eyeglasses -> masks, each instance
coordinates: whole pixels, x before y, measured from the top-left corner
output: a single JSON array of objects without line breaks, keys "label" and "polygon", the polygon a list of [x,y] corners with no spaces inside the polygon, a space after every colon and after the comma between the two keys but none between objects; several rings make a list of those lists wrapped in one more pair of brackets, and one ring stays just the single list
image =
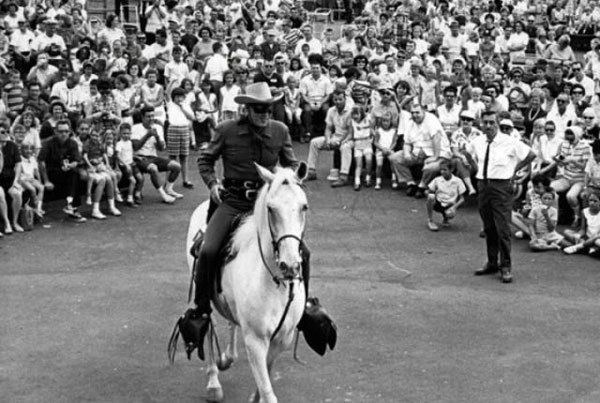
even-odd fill
[{"label": "eyeglasses", "polygon": [[487,126],[492,126],[496,124],[496,121],[494,120],[483,120],[482,123],[482,125]]},{"label": "eyeglasses", "polygon": [[249,108],[250,109],[254,112],[258,114],[262,114],[269,113],[273,110],[272,109],[270,105],[250,105]]},{"label": "eyeglasses", "polygon": [[283,61],[275,63],[278,65],[285,65],[285,62]]},{"label": "eyeglasses", "polygon": [[560,100],[560,99],[556,101],[557,103],[562,104],[569,102],[566,100]]}]

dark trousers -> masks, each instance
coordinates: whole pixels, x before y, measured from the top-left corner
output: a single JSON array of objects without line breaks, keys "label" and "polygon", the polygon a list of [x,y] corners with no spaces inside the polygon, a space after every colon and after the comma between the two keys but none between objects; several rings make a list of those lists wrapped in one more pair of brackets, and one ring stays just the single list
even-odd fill
[{"label": "dark trousers", "polygon": [[54,184],[54,188],[53,192],[60,197],[65,197],[70,196],[74,199],[72,204],[75,208],[79,206],[81,201],[80,184],[80,180],[79,173],[75,170],[65,171],[53,169],[47,170],[48,179]]},{"label": "dark trousers", "polygon": [[490,180],[486,181],[480,180],[478,183],[478,193],[479,211],[483,224],[486,237],[487,257],[487,264],[494,267],[511,268],[511,237],[510,230],[512,199],[512,186],[509,180]]},{"label": "dark trousers", "polygon": [[[196,285],[195,302],[199,307],[210,309],[210,300],[213,294],[213,289],[214,277],[221,263],[221,251],[232,229],[233,222],[238,215],[249,211],[253,209],[254,203],[234,197],[225,194],[223,203],[216,208],[213,213],[209,213],[209,219],[202,246],[200,250],[199,263],[196,267],[195,280]],[[303,242],[301,244],[301,252],[303,259],[302,270],[307,296],[310,271],[310,253]],[[209,212],[214,205],[211,200],[211,206]]]}]

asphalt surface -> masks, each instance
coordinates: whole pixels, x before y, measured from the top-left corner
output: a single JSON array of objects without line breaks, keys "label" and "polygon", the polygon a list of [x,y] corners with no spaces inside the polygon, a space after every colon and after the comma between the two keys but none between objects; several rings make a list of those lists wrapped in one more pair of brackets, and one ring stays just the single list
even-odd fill
[{"label": "asphalt surface", "polygon": [[[307,236],[313,259],[312,293],[318,296],[339,324],[338,348],[321,359],[302,343],[299,354],[308,364],[301,367],[287,352],[276,362],[272,381],[280,402],[546,402],[599,402],[600,345],[599,262],[586,256],[565,256],[558,252],[530,253],[524,240],[514,242],[514,284],[502,284],[497,277],[476,277],[471,273],[484,262],[484,241],[478,237],[480,223],[473,203],[459,211],[452,227],[433,234],[427,230],[424,201],[411,199],[390,189],[353,191],[351,187],[331,189],[325,179],[331,159],[330,155],[322,155],[318,181],[307,184],[310,211]],[[192,168],[196,189],[184,192],[186,197],[171,207],[158,202],[158,196],[147,182],[143,207],[135,210],[123,207],[124,217],[78,224],[63,220],[60,203],[53,203],[47,222],[51,227],[0,239],[0,402],[203,402],[207,377],[199,359],[188,361],[181,349],[173,366],[167,363],[166,345],[174,322],[185,306],[189,276],[185,262],[185,239],[188,220],[195,206],[208,195]],[[245,402],[255,388],[242,345],[240,360],[221,376],[227,403]],[[307,146],[296,145],[301,156],[306,157]]]}]

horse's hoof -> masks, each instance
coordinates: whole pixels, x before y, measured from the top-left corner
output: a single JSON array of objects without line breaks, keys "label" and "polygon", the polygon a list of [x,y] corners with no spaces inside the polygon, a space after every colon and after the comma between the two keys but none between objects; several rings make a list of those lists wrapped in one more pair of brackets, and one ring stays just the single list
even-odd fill
[{"label": "horse's hoof", "polygon": [[230,368],[234,361],[234,359],[233,358],[222,353],[221,356],[217,357],[216,362],[217,366],[220,371],[224,371]]},{"label": "horse's hoof", "polygon": [[260,403],[260,394],[258,390],[251,394],[251,395],[248,401],[248,403]]},{"label": "horse's hoof", "polygon": [[206,400],[209,402],[219,402],[223,401],[224,396],[222,387],[208,387],[207,390],[207,395]]}]

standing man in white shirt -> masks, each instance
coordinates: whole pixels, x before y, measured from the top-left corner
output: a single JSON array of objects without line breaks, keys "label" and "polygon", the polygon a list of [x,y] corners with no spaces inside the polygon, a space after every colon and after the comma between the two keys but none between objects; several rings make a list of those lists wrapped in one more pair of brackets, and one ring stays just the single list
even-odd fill
[{"label": "standing man in white shirt", "polygon": [[478,180],[479,204],[479,211],[483,224],[486,238],[487,256],[487,262],[481,269],[475,270],[476,276],[494,274],[500,271],[502,283],[512,283],[511,240],[510,224],[513,199],[512,192],[512,180],[517,172],[532,162],[535,158],[535,153],[524,143],[499,131],[498,117],[495,111],[484,111],[482,115],[482,126],[485,136],[479,136],[474,138],[466,150],[477,164],[478,170],[476,176]]}]

